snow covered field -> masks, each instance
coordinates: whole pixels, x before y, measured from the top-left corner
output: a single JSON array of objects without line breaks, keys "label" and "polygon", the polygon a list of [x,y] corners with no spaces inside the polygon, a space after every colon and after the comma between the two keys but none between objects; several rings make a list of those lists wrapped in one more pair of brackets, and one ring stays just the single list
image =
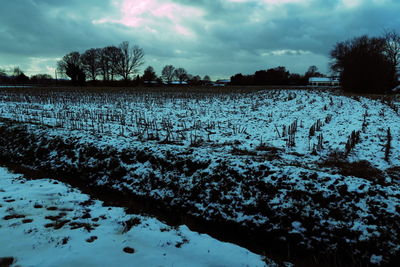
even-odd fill
[{"label": "snow covered field", "polygon": [[[106,144],[114,143],[119,147],[129,147],[133,143],[151,146],[155,149],[175,149],[172,147],[197,147],[206,153],[221,154],[233,154],[258,151],[264,147],[273,147],[285,150],[284,159],[291,159],[293,154],[301,154],[303,162],[314,162],[321,157],[338,151],[345,152],[347,143],[353,131],[360,133],[360,140],[348,156],[352,160],[368,160],[381,169],[400,165],[400,118],[398,110],[400,101],[390,102],[374,100],[364,97],[347,97],[323,91],[289,90],[272,90],[257,92],[228,94],[176,93],[155,93],[137,92],[131,93],[127,90],[107,92],[103,91],[40,91],[36,89],[0,90],[0,117],[9,118],[21,122],[56,127],[58,135],[92,136],[104,138]],[[384,161],[389,127],[392,138],[389,158]]]},{"label": "snow covered field", "polygon": [[337,255],[342,260],[349,260],[348,265],[389,264],[399,258],[400,244],[400,131],[399,99],[394,98],[348,96],[326,91],[288,90],[269,90],[243,93],[153,92],[120,90],[100,91],[18,89],[0,91],[0,118],[5,118],[0,124],[0,161],[79,180],[87,185],[105,187],[124,194],[130,194],[157,202],[174,211],[211,221],[232,223],[257,234],[262,245],[292,255],[296,252],[326,257]]},{"label": "snow covered field", "polygon": [[174,266],[267,266],[261,256],[255,254],[235,245],[218,241],[204,234],[199,234],[191,231],[185,226],[171,227],[153,218],[137,215],[126,214],[122,208],[104,207],[100,201],[92,200],[86,195],[66,185],[51,179],[33,180],[28,180],[20,175],[11,174],[5,168],[0,168],[0,263],[2,257],[11,257],[15,259],[14,266]]}]

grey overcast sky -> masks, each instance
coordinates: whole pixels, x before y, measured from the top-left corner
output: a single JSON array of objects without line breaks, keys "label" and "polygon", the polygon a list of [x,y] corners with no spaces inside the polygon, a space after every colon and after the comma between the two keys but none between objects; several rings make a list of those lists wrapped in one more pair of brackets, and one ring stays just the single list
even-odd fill
[{"label": "grey overcast sky", "polygon": [[0,17],[0,68],[10,69],[14,66],[19,66],[29,75],[40,73],[54,74],[55,62],[68,52],[75,51],[82,52],[89,48],[117,45],[126,40],[143,48],[146,54],[144,67],[152,65],[159,75],[163,66],[169,64],[187,69],[190,74],[209,75],[214,78],[229,77],[236,73],[249,74],[261,69],[284,66],[291,72],[304,73],[310,65],[315,65],[324,73],[328,72],[329,52],[336,42],[365,34],[373,36],[381,35],[385,29],[400,31],[400,0],[394,0],[83,0],[1,0]]}]

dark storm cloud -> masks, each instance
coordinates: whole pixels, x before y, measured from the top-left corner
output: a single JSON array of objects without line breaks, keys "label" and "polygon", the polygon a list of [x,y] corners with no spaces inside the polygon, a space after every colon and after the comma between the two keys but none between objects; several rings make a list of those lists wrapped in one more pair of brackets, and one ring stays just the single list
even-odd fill
[{"label": "dark storm cloud", "polygon": [[[336,42],[341,41],[364,34],[375,35],[381,35],[385,29],[400,29],[400,16],[397,15],[400,10],[400,3],[395,1],[368,0],[364,1],[340,1],[336,0],[320,1],[300,1],[278,5],[271,4],[271,1],[243,1],[237,2],[206,0],[199,1],[179,0],[174,0],[174,2],[199,8],[205,11],[204,20],[192,27],[199,36],[205,36],[196,51],[203,52],[206,58],[224,61],[230,67],[237,65],[237,70],[250,73],[260,66],[264,68],[287,63],[288,68],[295,71],[304,71],[310,65],[315,64],[327,72],[328,54]],[[299,64],[294,60],[302,60],[304,64]]]},{"label": "dark storm cloud", "polygon": [[[297,3],[287,3],[269,11],[264,8],[269,5],[260,1],[248,1],[240,3],[223,4],[223,1],[210,1],[204,0],[194,5],[206,7],[208,19],[219,22],[212,29],[211,35],[217,38],[222,39],[236,47],[248,50],[269,49],[284,49],[307,50],[317,53],[326,54],[333,44],[338,41],[362,34],[379,35],[387,28],[400,29],[400,16],[398,16],[400,5],[399,1],[359,1],[359,4],[353,7],[341,3],[347,1],[305,1]],[[176,1],[189,4],[193,1],[185,0]],[[261,14],[260,18],[255,21],[251,20]],[[276,16],[274,12],[280,13]]]},{"label": "dark storm cloud", "polygon": [[95,6],[90,5],[89,2],[96,3],[96,5],[108,5],[108,1],[74,1],[26,0],[15,0],[13,1],[8,1],[5,8],[0,8],[0,30],[1,34],[0,51],[4,53],[34,56],[49,55],[62,56],[58,53],[74,49],[78,49],[94,43],[94,40],[98,40],[101,36],[91,25],[90,20],[95,14],[101,10]]},{"label": "dark storm cloud", "polygon": [[54,59],[74,50],[83,51],[88,48],[116,44],[126,40],[139,44],[146,52],[146,64],[153,65],[159,73],[163,65],[170,64],[184,67],[194,74],[210,74],[216,76],[229,76],[237,72],[251,73],[255,70],[284,65],[291,71],[304,72],[309,65],[316,65],[325,72],[328,65],[328,53],[335,43],[363,34],[381,35],[385,29],[396,29],[400,32],[400,2],[395,0],[261,0],[123,0],[15,0],[5,2],[0,10],[0,67],[21,64],[31,69],[40,68],[46,71],[56,64]]}]

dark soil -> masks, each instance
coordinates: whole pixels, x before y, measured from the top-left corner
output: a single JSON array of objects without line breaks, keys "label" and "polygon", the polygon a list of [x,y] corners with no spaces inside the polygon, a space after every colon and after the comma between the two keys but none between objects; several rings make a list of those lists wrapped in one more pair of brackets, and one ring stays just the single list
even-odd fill
[{"label": "dark soil", "polygon": [[[0,127],[0,149],[0,163],[10,169],[23,174],[29,178],[56,177],[60,180],[80,189],[94,198],[104,201],[106,205],[126,207],[127,212],[152,215],[172,226],[185,224],[192,230],[202,233],[206,233],[220,240],[235,243],[261,255],[266,255],[278,262],[289,261],[295,262],[297,266],[352,266],[368,264],[368,257],[362,260],[360,255],[353,255],[359,249],[376,249],[370,243],[359,246],[344,242],[345,238],[357,239],[353,234],[344,228],[335,232],[325,228],[316,228],[319,222],[314,216],[301,217],[302,209],[306,202],[316,208],[333,206],[326,216],[343,221],[351,221],[356,212],[342,209],[348,204],[365,196],[349,192],[345,184],[336,185],[329,190],[339,194],[327,196],[313,190],[293,190],[292,185],[287,185],[285,177],[276,175],[265,166],[260,165],[258,169],[249,169],[243,176],[220,160],[212,174],[203,172],[211,162],[193,162],[190,156],[180,157],[173,155],[165,159],[159,159],[147,151],[129,151],[117,152],[112,149],[99,150],[95,147],[76,145],[75,141],[56,138],[47,140],[45,136],[36,136],[22,127],[8,126]],[[128,162],[149,162],[155,170],[165,173],[173,172],[189,176],[202,177],[190,191],[185,191],[173,177],[167,182],[153,173],[146,181],[134,176],[130,177],[132,183],[138,186],[139,196],[135,191],[124,189],[113,189],[112,185],[122,184],[128,172],[117,160]],[[259,226],[250,224],[242,224],[224,219],[222,211],[229,215],[241,201],[223,199],[225,194],[234,191],[237,186],[241,186],[243,196],[248,199],[259,194],[251,205],[243,206],[244,214],[257,214],[268,217],[272,225],[280,226],[271,230],[268,225]],[[272,208],[269,202],[276,195],[282,192],[282,189],[290,189],[287,194],[287,200],[294,203],[291,208],[280,212]],[[196,216],[192,203],[201,203],[205,202],[219,204],[224,210],[216,211],[211,209],[203,216]],[[173,199],[148,197],[148,188],[173,190],[180,197]],[[73,161],[79,160],[78,168],[70,166],[56,157],[55,167],[50,164],[48,158],[52,151],[56,151],[60,157],[68,157]],[[367,176],[363,169],[368,165],[362,164],[342,168],[343,173],[350,174],[358,177]],[[290,223],[299,219],[307,230],[307,236],[289,233]],[[95,228],[96,224],[73,222],[68,225],[73,229],[84,228],[89,232]],[[375,212],[396,229],[398,222],[379,209]],[[310,240],[308,249],[302,240],[307,237],[320,237],[323,233],[327,241]],[[99,173],[110,178],[104,186],[95,185]],[[49,227],[62,227],[68,222],[55,220]],[[376,183],[382,183],[381,173],[375,172],[372,180]],[[88,167],[84,164],[89,158],[99,163],[93,167]],[[305,174],[302,180],[320,180],[320,177]],[[325,248],[333,243],[338,245],[337,251],[329,251]],[[271,148],[260,148],[259,151],[270,153]],[[135,221],[127,223],[128,230],[135,225]],[[374,244],[382,245],[384,236]],[[269,184],[261,180],[265,177],[269,177]],[[395,262],[400,257],[394,256],[391,260]],[[57,207],[51,207],[47,210],[57,210]],[[370,203],[374,205],[380,208],[379,203]],[[81,206],[90,205],[84,201]],[[85,217],[91,218],[88,212]]]},{"label": "dark soil", "polygon": [[16,261],[15,258],[11,257],[0,257],[0,267],[8,267],[10,266]]},{"label": "dark soil", "polygon": [[131,254],[135,253],[135,250],[134,249],[129,247],[126,247],[122,250],[126,253]]},{"label": "dark soil", "polygon": [[25,218],[25,215],[13,214],[11,215],[5,215],[7,216],[3,217],[3,220],[9,220],[16,219]]},{"label": "dark soil", "polygon": [[86,239],[86,242],[91,243],[98,239],[97,236],[91,236],[90,238]]}]

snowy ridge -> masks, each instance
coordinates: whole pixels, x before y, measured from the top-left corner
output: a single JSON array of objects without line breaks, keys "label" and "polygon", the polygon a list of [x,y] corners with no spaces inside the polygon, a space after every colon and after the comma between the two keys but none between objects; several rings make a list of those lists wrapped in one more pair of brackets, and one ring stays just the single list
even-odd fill
[{"label": "snowy ridge", "polygon": [[[203,161],[196,161],[197,153],[188,159],[187,155],[176,156],[167,151],[164,156],[154,155],[147,149],[141,150],[118,151],[109,147],[103,150],[80,143],[76,140],[60,138],[56,139],[45,136],[43,130],[37,130],[30,134],[25,127],[7,125],[1,129],[1,133],[7,133],[0,138],[2,143],[10,144],[16,142],[14,147],[8,147],[1,152],[2,159],[35,169],[44,170],[53,174],[84,179],[88,183],[107,187],[160,201],[170,207],[209,220],[234,222],[265,234],[269,239],[275,238],[276,245],[289,243],[296,250],[305,251],[323,247],[327,251],[335,252],[338,248],[356,252],[357,246],[371,246],[368,255],[384,255],[386,261],[399,252],[397,231],[399,220],[399,188],[397,183],[387,184],[384,179],[371,180],[312,170],[297,166],[287,166],[271,161],[252,162],[246,155],[242,160],[214,159],[198,155]],[[362,257],[365,251],[360,250],[358,256]],[[11,136],[12,140],[5,140],[4,136]]]}]

